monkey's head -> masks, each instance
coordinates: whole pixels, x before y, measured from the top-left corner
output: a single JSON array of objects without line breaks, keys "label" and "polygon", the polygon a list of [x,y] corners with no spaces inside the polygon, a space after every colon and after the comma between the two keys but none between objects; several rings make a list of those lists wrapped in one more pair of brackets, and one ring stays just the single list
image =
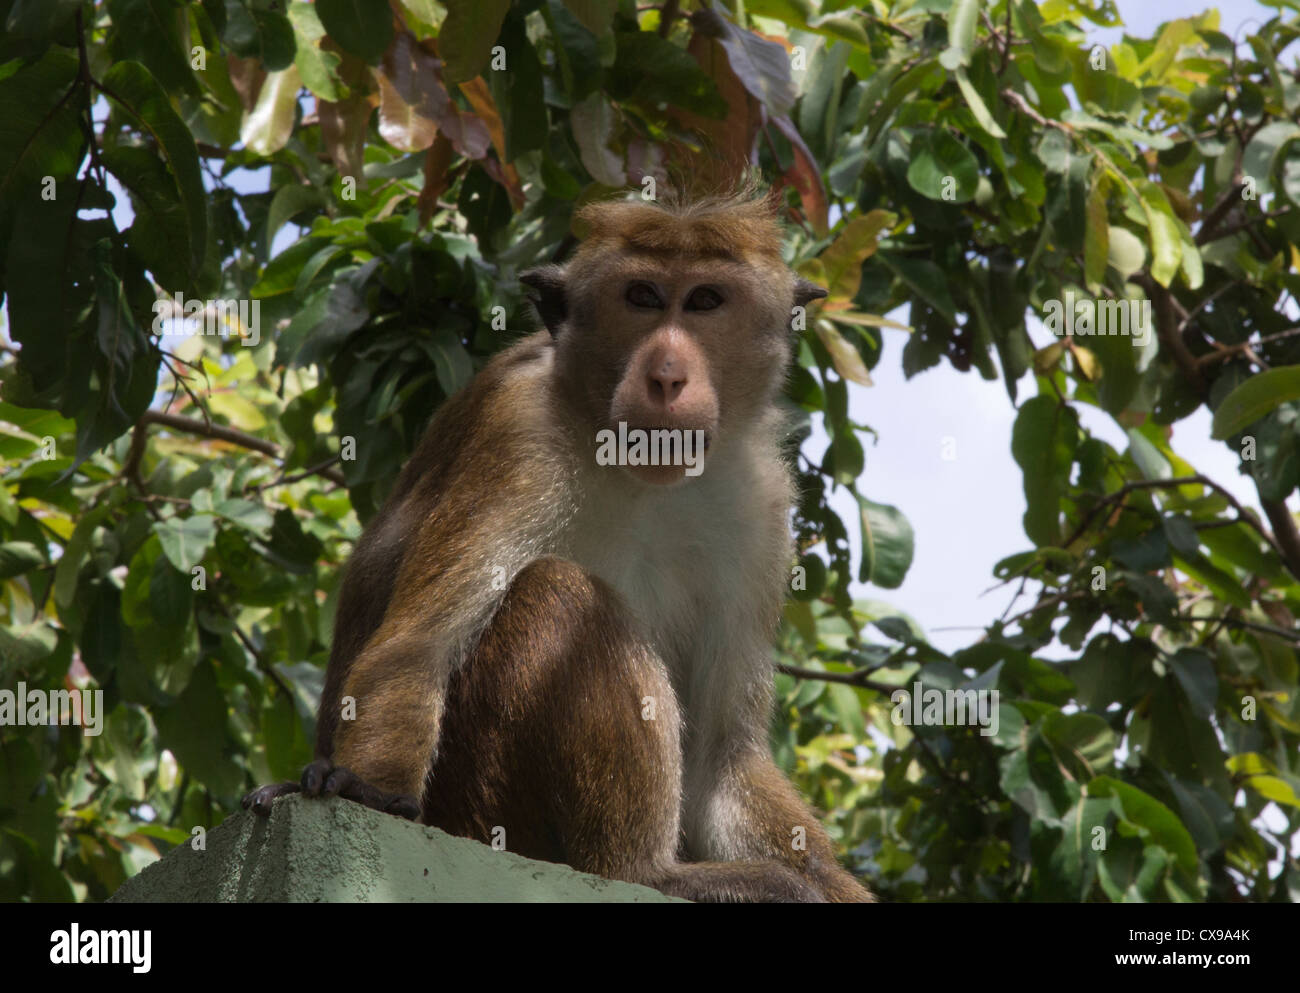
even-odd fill
[{"label": "monkey's head", "polygon": [[[608,201],[584,206],[576,219],[588,233],[567,266],[545,266],[520,275],[535,292],[538,313],[554,337],[559,377],[593,439],[602,431],[679,431],[702,432],[708,456],[743,436],[771,408],[779,392],[791,354],[792,309],[826,294],[824,290],[794,276],[780,257],[780,232],[771,201],[745,193],[672,206],[640,201]],[[685,464],[627,466],[631,473],[649,483],[672,484],[687,476]]]}]

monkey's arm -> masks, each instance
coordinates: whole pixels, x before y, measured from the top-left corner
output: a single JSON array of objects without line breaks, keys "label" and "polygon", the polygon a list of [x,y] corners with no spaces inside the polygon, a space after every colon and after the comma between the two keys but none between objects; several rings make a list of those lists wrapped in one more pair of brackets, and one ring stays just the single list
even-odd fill
[{"label": "monkey's arm", "polygon": [[514,576],[542,552],[565,502],[554,466],[526,449],[520,438],[503,438],[477,446],[472,459],[455,465],[441,500],[421,518],[408,546],[382,622],[333,684],[338,687],[338,700],[322,698],[322,718],[327,707],[339,706],[332,742],[332,761],[380,790],[420,798],[426,775],[434,760],[446,689],[451,673],[465,659],[496,612]]},{"label": "monkey's arm", "polygon": [[541,553],[571,501],[565,487],[570,476],[546,417],[548,357],[542,333],[498,355],[467,389],[442,407],[378,518],[371,522],[351,557],[340,593],[331,657],[318,713],[316,759],[304,771],[301,783],[262,787],[246,796],[244,805],[266,815],[275,797],[301,789],[310,795],[335,794],[409,817],[417,816],[424,778],[434,758],[448,678],[471,649],[499,606],[515,574]]}]

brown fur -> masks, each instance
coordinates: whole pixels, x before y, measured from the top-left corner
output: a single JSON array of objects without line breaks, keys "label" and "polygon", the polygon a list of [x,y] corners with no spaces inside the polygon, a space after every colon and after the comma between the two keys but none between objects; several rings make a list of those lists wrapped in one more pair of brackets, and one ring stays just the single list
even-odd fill
[{"label": "brown fur", "polygon": [[[783,430],[775,402],[790,354],[790,307],[817,294],[782,266],[771,202],[746,196],[664,206],[619,202],[587,206],[579,218],[590,233],[570,263],[528,275],[549,331],[532,335],[493,359],[468,388],[441,408],[386,504],[357,544],[340,592],[334,645],[321,704],[315,761],[302,778],[307,793],[334,792],[487,842],[502,827],[509,850],[702,900],[870,900],[870,894],[837,864],[830,840],[766,752],[771,686],[770,647],[789,577],[791,482],[778,454]],[[595,435],[621,421],[632,426],[704,430],[712,440],[701,476],[687,479],[679,467],[650,470],[596,465]],[[715,309],[686,306],[699,286],[714,287],[724,301]],[[632,283],[655,287],[657,306],[626,296]],[[267,787],[246,801],[264,813],[279,788]],[[795,847],[796,827],[806,831],[807,850]],[[350,699],[356,720],[339,719]]]}]

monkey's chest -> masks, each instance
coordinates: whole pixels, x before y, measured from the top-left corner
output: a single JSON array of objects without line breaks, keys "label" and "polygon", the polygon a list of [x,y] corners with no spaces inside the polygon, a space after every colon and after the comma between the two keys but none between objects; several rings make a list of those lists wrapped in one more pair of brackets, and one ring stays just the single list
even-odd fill
[{"label": "monkey's chest", "polygon": [[733,628],[732,618],[749,612],[747,605],[753,602],[758,592],[748,588],[748,581],[763,572],[746,559],[746,549],[755,545],[744,533],[743,521],[721,526],[690,514],[657,514],[634,508],[622,513],[579,513],[572,522],[557,553],[573,561],[616,589],[637,627],[663,661],[682,705],[687,708],[701,668],[710,665],[719,648],[720,633]]}]

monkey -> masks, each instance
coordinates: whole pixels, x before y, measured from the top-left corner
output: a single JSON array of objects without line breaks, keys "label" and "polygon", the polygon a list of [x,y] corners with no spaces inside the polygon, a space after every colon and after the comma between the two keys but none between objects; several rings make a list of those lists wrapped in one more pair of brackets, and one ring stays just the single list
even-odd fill
[{"label": "monkey", "polygon": [[[312,761],[297,782],[255,788],[242,804],[265,816],[279,795],[339,796],[484,842],[503,829],[508,850],[701,902],[873,902],[872,893],[838,862],[830,838],[772,759],[767,742],[774,665],[771,650],[794,554],[787,517],[795,494],[781,446],[788,430],[777,402],[791,360],[794,310],[827,293],[784,265],[775,200],[743,189],[693,200],[602,200],[580,207],[574,228],[584,233],[569,261],[521,273],[543,326],[502,351],[439,409],[378,514],[363,531],[344,570]],[[671,440],[660,460],[610,441],[657,435]]]}]

